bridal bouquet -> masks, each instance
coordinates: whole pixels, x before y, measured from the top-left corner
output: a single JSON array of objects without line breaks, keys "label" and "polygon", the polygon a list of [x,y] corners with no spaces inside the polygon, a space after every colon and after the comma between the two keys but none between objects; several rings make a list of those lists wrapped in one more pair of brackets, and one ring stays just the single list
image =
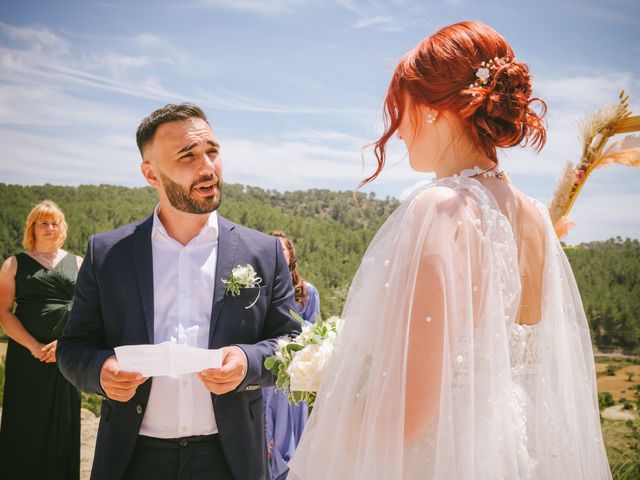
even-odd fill
[{"label": "bridal bouquet", "polygon": [[272,372],[276,379],[276,388],[285,391],[291,404],[297,404],[304,401],[312,408],[319,388],[326,373],[326,368],[333,353],[342,324],[342,320],[338,317],[331,317],[325,320],[318,317],[314,324],[307,324],[296,312],[291,311],[292,316],[304,325],[301,332],[296,338],[284,337],[279,338],[275,354],[265,360],[265,367]]}]

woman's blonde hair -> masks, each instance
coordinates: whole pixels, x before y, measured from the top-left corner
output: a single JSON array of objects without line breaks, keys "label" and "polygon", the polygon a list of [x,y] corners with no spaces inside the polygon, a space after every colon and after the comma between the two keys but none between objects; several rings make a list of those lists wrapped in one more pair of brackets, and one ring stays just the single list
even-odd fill
[{"label": "woman's blonde hair", "polygon": [[35,234],[35,225],[40,220],[52,220],[58,223],[59,227],[58,232],[58,248],[61,248],[67,237],[67,225],[64,214],[57,204],[49,200],[44,200],[33,207],[28,216],[26,221],[22,245],[26,250],[34,250],[36,241]]}]

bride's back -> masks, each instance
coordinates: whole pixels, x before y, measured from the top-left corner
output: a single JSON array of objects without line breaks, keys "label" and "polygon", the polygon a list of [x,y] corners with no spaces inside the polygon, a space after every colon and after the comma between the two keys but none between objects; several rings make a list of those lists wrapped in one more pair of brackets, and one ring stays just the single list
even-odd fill
[{"label": "bride's back", "polygon": [[517,250],[521,287],[521,296],[517,322],[521,324],[533,325],[538,323],[541,319],[542,289],[545,253],[545,229],[543,220],[537,207],[529,197],[524,194],[508,181],[491,178],[479,178],[480,182],[489,190],[495,199],[501,211],[511,225]]}]

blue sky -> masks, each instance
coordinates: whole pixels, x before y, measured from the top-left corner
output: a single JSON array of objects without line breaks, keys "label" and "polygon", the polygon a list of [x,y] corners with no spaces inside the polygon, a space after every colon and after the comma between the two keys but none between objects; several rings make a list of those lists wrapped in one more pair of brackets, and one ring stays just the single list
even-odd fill
[{"label": "blue sky", "polygon": [[[614,101],[622,88],[631,96],[633,112],[640,114],[640,2],[634,0],[527,2],[496,0],[477,2],[461,0],[426,1],[318,0],[52,1],[14,0],[0,3],[0,182],[26,184],[59,184],[104,183],[143,186],[134,136],[138,122],[150,111],[169,102],[193,101],[203,106],[222,145],[225,181],[281,190],[320,188],[351,190],[374,166],[370,150],[361,155],[361,147],[375,139],[381,128],[381,102],[394,67],[402,54],[440,27],[461,20],[478,20],[495,27],[512,45],[518,58],[530,64],[536,93],[548,102],[549,143],[539,156],[527,150],[510,149],[502,159],[514,182],[525,192],[547,203],[566,160],[578,160],[580,147],[576,124],[585,114]],[[568,238],[569,244],[621,235],[640,238],[640,169],[616,167],[594,173],[570,216],[578,223]],[[402,146],[395,144],[389,168],[366,191],[398,197],[417,182],[431,177],[410,171]]]}]

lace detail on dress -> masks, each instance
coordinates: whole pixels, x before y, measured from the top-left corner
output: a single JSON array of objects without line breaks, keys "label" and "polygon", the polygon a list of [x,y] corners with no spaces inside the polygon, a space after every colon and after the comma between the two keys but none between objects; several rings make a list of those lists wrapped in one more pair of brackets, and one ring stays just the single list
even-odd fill
[{"label": "lace detail on dress", "polygon": [[511,369],[516,381],[523,375],[534,375],[540,373],[539,333],[539,329],[537,325],[525,325],[515,324],[511,326],[509,342],[509,349],[511,364]]},{"label": "lace detail on dress", "polygon": [[538,377],[541,372],[540,341],[540,330],[538,325],[525,325],[515,324],[510,327],[509,344],[509,351],[513,385],[512,390],[514,402],[514,423],[517,427],[519,432],[519,442],[518,449],[520,453],[520,468],[524,478],[533,478],[535,465],[534,459],[535,432],[530,421],[531,415],[535,410],[532,403],[535,398],[535,391]]}]

